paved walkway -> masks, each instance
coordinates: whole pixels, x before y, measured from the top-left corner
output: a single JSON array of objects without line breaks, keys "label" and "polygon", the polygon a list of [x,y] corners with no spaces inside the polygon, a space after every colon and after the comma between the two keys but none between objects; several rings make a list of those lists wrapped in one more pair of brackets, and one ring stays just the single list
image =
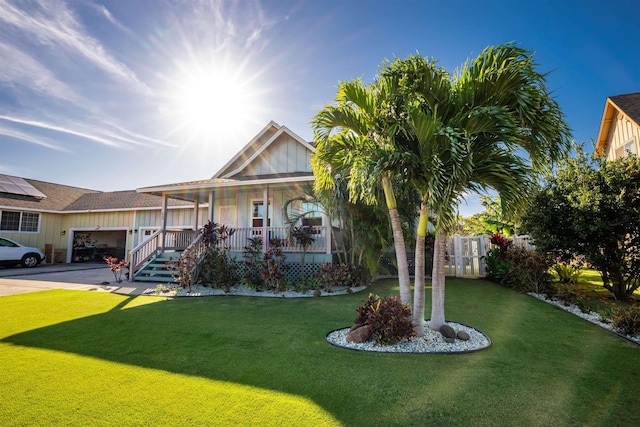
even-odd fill
[{"label": "paved walkway", "polygon": [[126,282],[116,283],[113,273],[104,263],[88,263],[84,264],[61,264],[43,265],[33,268],[24,268],[20,267],[10,268],[0,267],[0,296],[55,289],[85,290],[120,293],[130,295],[139,295],[147,293],[155,294],[156,283]]}]

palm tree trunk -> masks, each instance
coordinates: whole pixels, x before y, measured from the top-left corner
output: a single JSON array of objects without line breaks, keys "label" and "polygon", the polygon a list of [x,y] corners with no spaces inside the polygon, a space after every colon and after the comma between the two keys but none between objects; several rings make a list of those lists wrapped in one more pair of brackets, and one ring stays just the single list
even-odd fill
[{"label": "palm tree trunk", "polygon": [[390,179],[389,174],[384,174],[382,178],[382,183],[387,206],[389,212],[393,234],[398,270],[398,277],[400,292],[400,299],[402,303],[411,305],[411,294],[409,274],[405,243],[400,220],[397,208],[396,201]]},{"label": "palm tree trunk", "polygon": [[434,254],[432,278],[432,303],[431,316],[429,324],[429,328],[433,330],[439,330],[442,325],[445,324],[444,306],[445,296],[445,275],[444,271],[445,263],[447,235],[441,232],[436,235],[434,246]]},{"label": "palm tree trunk", "polygon": [[414,331],[420,336],[424,335],[425,290],[425,239],[427,231],[428,219],[426,203],[426,196],[422,201],[416,241],[415,257],[414,293],[413,314]]}]

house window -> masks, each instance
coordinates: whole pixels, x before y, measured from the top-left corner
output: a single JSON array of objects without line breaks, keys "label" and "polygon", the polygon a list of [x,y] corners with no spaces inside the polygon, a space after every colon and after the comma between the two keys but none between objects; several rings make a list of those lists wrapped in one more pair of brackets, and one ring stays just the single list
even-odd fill
[{"label": "house window", "polygon": [[[322,212],[320,207],[317,203],[309,202],[302,202],[302,214],[303,212],[302,221],[302,226],[310,226],[317,227],[322,226]],[[315,230],[317,234],[320,230]]]},{"label": "house window", "polygon": [[616,150],[616,158],[624,157],[628,155],[631,155],[636,156],[637,152],[634,139],[632,139],[626,143],[622,146],[617,149]]},{"label": "house window", "polygon": [[2,211],[0,214],[0,231],[7,231],[32,232],[38,232],[40,215],[39,213],[20,212],[10,211]]},{"label": "house window", "polygon": [[[258,200],[252,202],[252,210],[251,214],[252,222],[252,227],[263,227],[263,221],[265,216],[264,211],[264,205],[263,201],[256,201]],[[268,209],[267,227],[271,226],[270,225],[271,213],[270,203]]]}]

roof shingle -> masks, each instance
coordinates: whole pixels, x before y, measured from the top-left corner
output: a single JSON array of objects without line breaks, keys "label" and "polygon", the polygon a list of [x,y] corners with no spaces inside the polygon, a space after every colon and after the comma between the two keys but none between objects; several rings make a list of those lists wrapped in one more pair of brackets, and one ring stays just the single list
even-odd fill
[{"label": "roof shingle", "polygon": [[640,92],[635,93],[626,94],[615,96],[610,97],[610,100],[621,110],[635,122],[640,125]]}]

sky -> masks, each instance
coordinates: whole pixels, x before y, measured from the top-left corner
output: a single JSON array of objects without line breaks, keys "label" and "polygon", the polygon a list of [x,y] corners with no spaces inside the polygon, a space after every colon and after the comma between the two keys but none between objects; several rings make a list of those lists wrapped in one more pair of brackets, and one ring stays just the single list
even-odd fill
[{"label": "sky", "polygon": [[[272,119],[310,142],[313,138],[310,121],[323,106],[333,102],[339,82],[359,78],[371,83],[383,61],[415,54],[435,58],[451,72],[490,45],[512,42],[534,52],[540,71],[549,72],[547,84],[560,105],[577,141],[596,139],[607,97],[640,91],[640,2],[633,0],[522,0],[394,0],[242,0],[230,1],[168,0],[0,0],[0,173],[103,191],[129,190],[142,187],[210,178]],[[460,206],[460,214],[468,215],[481,210],[474,196]]]}]

